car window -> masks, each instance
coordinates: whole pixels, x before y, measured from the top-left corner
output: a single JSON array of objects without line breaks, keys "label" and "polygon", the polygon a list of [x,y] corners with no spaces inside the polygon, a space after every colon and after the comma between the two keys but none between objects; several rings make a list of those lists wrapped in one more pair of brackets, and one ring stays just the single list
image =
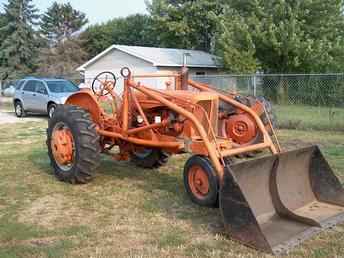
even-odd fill
[{"label": "car window", "polygon": [[21,81],[17,81],[15,85],[15,89],[17,90],[21,89],[21,88],[25,82],[25,80],[19,80]]},{"label": "car window", "polygon": [[48,81],[47,84],[50,91],[54,93],[64,93],[75,92],[79,90],[79,88],[71,82],[69,81]]},{"label": "car window", "polygon": [[36,81],[36,92],[42,94],[46,95],[48,94],[45,86],[42,82],[38,81]]},{"label": "car window", "polygon": [[36,83],[36,81],[28,81],[25,85],[23,89],[24,91],[33,92],[35,91]]}]

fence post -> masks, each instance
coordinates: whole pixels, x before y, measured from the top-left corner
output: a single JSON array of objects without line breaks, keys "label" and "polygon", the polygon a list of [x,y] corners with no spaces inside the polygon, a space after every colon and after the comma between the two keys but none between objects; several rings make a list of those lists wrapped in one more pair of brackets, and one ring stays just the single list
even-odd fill
[{"label": "fence post", "polygon": [[253,93],[256,98],[257,95],[257,87],[256,80],[256,76],[254,73],[253,78],[253,90],[254,92]]}]

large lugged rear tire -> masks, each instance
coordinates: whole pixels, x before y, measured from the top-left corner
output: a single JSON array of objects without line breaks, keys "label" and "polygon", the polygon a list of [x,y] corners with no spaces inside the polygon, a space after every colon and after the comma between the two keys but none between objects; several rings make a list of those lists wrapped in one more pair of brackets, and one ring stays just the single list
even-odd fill
[{"label": "large lugged rear tire", "polygon": [[164,165],[168,162],[169,154],[159,149],[152,149],[146,148],[142,150],[134,152],[131,153],[131,160],[136,166],[144,168],[151,169],[160,167]]},{"label": "large lugged rear tire", "polygon": [[100,162],[100,154],[101,150],[99,136],[96,130],[96,125],[92,120],[90,114],[85,110],[77,106],[65,105],[58,105],[52,117],[48,123],[47,136],[48,154],[54,169],[55,176],[60,180],[74,184],[79,183],[87,183],[93,179],[96,170]]}]

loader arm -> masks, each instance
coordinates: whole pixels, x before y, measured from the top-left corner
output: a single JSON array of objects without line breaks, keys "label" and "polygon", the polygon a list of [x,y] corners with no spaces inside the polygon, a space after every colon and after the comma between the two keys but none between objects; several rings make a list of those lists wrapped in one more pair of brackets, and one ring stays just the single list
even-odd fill
[{"label": "loader arm", "polygon": [[229,97],[209,87],[203,85],[192,80],[188,80],[188,84],[193,87],[201,91],[207,91],[217,93],[220,99],[227,103],[228,103],[242,110],[251,116],[255,121],[258,128],[263,135],[263,144],[257,144],[246,147],[241,147],[240,150],[234,151],[230,150],[224,154],[224,156],[235,155],[246,152],[251,151],[267,148],[269,148],[272,154],[276,154],[280,152],[276,147],[273,142],[263,123],[260,118],[252,109]]},{"label": "loader arm", "polygon": [[184,116],[190,120],[200,135],[208,151],[211,160],[222,181],[223,173],[223,164],[220,163],[219,159],[222,155],[222,153],[219,153],[216,147],[209,140],[208,135],[204,128],[193,114],[170,101],[155,92],[144,86],[140,84],[136,84],[136,83],[126,78],[125,84],[129,85],[135,89],[158,101],[162,103],[172,110]]}]

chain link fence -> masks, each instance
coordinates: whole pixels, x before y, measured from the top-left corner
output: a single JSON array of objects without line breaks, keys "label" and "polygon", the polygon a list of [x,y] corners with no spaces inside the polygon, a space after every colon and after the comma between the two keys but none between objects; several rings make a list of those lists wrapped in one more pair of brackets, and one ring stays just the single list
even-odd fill
[{"label": "chain link fence", "polygon": [[269,75],[258,74],[256,75],[226,75],[204,76],[196,76],[191,79],[211,85],[222,90],[236,92],[243,95],[262,96],[273,103],[274,108],[277,119],[277,123],[280,128],[301,129],[329,130],[344,131],[344,74],[299,74],[291,75],[277,74]]},{"label": "chain link fence", "polygon": [[[269,75],[258,74],[254,75],[223,75],[201,76],[192,76],[193,80],[211,85],[213,87],[229,92],[236,92],[243,95],[263,97],[272,102],[278,126],[281,128],[311,130],[323,130],[344,131],[344,74],[299,74],[291,75],[277,74]],[[162,85],[165,86],[167,79],[155,78],[136,78],[137,81],[141,81],[147,86],[158,88]],[[82,87],[90,87],[94,78],[89,78],[85,79],[77,76],[58,76],[62,78],[69,80]],[[0,87],[2,95],[11,94],[18,80],[6,80],[0,82]],[[119,80],[117,85],[118,95],[122,90],[122,81]]]}]

